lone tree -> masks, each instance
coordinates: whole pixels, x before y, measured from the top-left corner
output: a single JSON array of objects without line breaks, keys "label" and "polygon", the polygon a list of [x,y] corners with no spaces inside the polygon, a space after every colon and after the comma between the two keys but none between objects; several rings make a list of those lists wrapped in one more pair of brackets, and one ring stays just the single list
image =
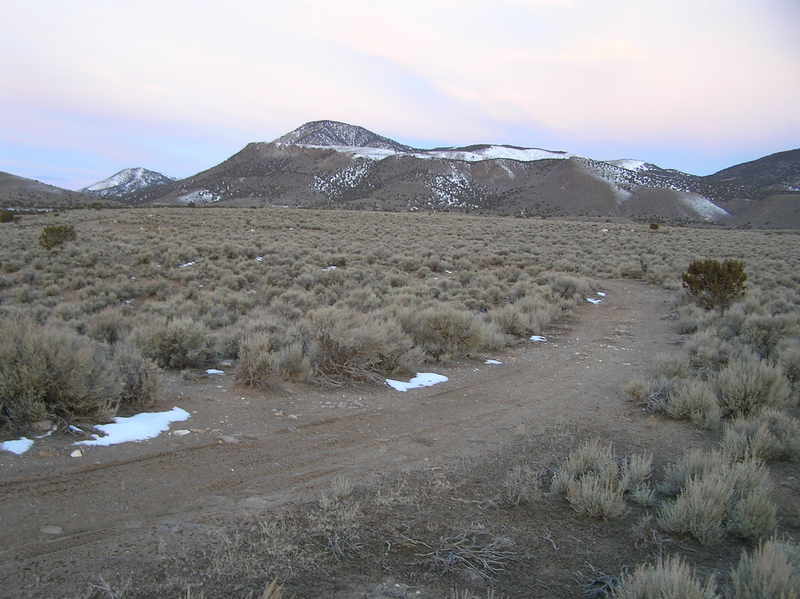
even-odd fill
[{"label": "lone tree", "polygon": [[727,259],[721,263],[714,259],[693,261],[682,275],[683,287],[688,289],[702,307],[708,310],[718,308],[722,313],[735,300],[743,296],[745,292],[745,283],[747,276],[744,270],[744,261]]}]

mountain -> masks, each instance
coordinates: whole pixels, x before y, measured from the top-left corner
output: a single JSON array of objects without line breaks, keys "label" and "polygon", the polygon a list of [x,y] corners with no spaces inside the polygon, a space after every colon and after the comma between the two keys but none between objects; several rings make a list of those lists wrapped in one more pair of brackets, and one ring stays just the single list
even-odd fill
[{"label": "mountain", "polygon": [[[634,159],[601,161],[560,151],[504,145],[482,144],[426,150],[409,147],[358,126],[332,121],[313,121],[271,142],[254,142],[212,168],[180,180],[148,180],[143,176],[121,177],[126,171],[90,188],[96,193],[104,191],[128,205],[172,204],[177,205],[277,206],[400,211],[444,210],[529,216],[598,217],[627,217],[641,221],[671,224],[711,223],[731,227],[800,228],[800,197],[797,162],[800,150],[781,153],[701,177]],[[124,180],[150,183],[129,191]]]},{"label": "mountain", "polygon": [[376,134],[362,127],[334,121],[312,121],[292,131],[271,142],[276,144],[293,145],[334,146],[368,148],[373,148],[398,152],[412,152],[413,148],[401,144],[393,140]]},{"label": "mountain", "polygon": [[30,179],[3,172],[0,172],[0,207],[20,209],[53,208],[73,208],[99,205],[109,207],[120,207],[120,203],[105,199],[100,199],[92,194],[67,190]]},{"label": "mountain", "polygon": [[80,191],[91,193],[100,197],[117,198],[136,192],[173,182],[177,179],[143,168],[139,167],[125,169],[102,181],[81,189]]},{"label": "mountain", "polygon": [[217,166],[186,179],[128,195],[124,201],[134,204],[145,203],[248,205],[393,210],[456,210],[534,216],[624,216],[640,220],[670,223],[714,223],[732,226],[800,226],[800,215],[793,215],[800,196],[763,187],[756,179],[745,177],[735,184],[710,177],[700,177],[637,160],[600,161],[560,151],[486,144],[425,150],[412,148],[362,128],[333,121],[313,121],[271,142],[253,142]]},{"label": "mountain", "polygon": [[785,191],[796,192],[800,191],[800,149],[776,153],[753,161],[730,167],[708,176],[705,179],[730,185],[738,185],[744,187],[757,187],[779,191]]}]

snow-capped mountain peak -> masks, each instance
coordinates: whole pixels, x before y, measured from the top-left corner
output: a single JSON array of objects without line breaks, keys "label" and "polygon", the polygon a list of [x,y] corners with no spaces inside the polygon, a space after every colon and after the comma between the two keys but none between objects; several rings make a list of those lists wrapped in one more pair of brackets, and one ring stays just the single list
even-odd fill
[{"label": "snow-capped mountain peak", "polygon": [[89,192],[102,197],[118,197],[128,193],[176,181],[178,179],[144,168],[139,167],[135,168],[127,168],[104,180],[82,189],[81,191]]}]

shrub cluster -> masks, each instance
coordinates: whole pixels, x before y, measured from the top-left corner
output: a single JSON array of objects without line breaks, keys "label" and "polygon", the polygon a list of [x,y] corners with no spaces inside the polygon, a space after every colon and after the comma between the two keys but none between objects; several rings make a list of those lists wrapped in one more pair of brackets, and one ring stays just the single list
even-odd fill
[{"label": "shrub cluster", "polygon": [[603,445],[596,438],[572,450],[551,481],[550,491],[557,494],[564,493],[569,503],[577,512],[601,519],[621,517],[626,511],[626,497],[629,496],[645,503],[649,502],[653,494],[646,482],[650,476],[652,465],[652,455],[633,454],[629,456],[621,457],[615,455],[611,444]]},{"label": "shrub cluster", "polygon": [[744,549],[738,563],[731,573],[729,582],[720,589],[713,574],[703,581],[683,558],[675,555],[660,558],[653,564],[641,564],[630,573],[624,574],[609,596],[614,599],[652,599],[665,598],[698,599],[790,599],[800,597],[800,548],[793,542],[772,538],[759,544],[752,554]]},{"label": "shrub cluster", "polygon": [[69,420],[82,417],[104,422],[114,415],[121,399],[123,390],[119,375],[112,361],[100,345],[68,329],[58,329],[51,327],[39,327],[29,322],[0,321],[0,416],[9,423],[19,425],[51,417]]},{"label": "shrub cluster", "polygon": [[753,459],[733,461],[719,452],[690,452],[682,462],[669,470],[664,490],[680,488],[677,498],[662,505],[658,517],[658,523],[665,531],[690,535],[704,545],[715,545],[728,536],[754,541],[772,534],[777,526],[777,505],[771,501],[772,483],[769,473],[761,462]]}]

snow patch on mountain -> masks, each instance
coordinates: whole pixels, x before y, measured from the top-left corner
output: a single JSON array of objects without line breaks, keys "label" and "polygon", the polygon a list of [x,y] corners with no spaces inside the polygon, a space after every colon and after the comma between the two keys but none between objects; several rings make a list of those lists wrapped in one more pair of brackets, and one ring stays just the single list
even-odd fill
[{"label": "snow patch on mountain", "polygon": [[140,167],[125,169],[100,182],[96,183],[81,190],[103,197],[118,197],[147,188],[173,182],[178,179]]},{"label": "snow patch on mountain", "polygon": [[327,177],[319,175],[315,175],[311,185],[313,189],[323,194],[329,199],[336,199],[341,197],[346,190],[356,188],[364,182],[371,170],[371,162],[365,159],[356,162],[352,165]]},{"label": "snow patch on mountain", "polygon": [[651,170],[653,166],[651,164],[641,160],[629,159],[621,159],[608,161],[608,163],[626,170],[636,172]]},{"label": "snow patch on mountain", "polygon": [[206,189],[200,189],[187,194],[182,195],[176,198],[179,203],[186,204],[192,203],[196,205],[205,205],[216,202],[222,199],[222,196]]},{"label": "snow patch on mountain", "polygon": [[704,219],[711,221],[715,221],[722,220],[730,216],[728,212],[715,204],[707,198],[699,194],[693,193],[682,193],[679,199],[682,203]]},{"label": "snow patch on mountain", "polygon": [[565,159],[573,156],[565,152],[558,152],[534,148],[521,148],[509,146],[498,146],[492,145],[474,149],[460,148],[426,151],[421,157],[464,161],[469,162],[478,162],[487,160],[508,159],[523,162],[530,162],[542,160]]}]

